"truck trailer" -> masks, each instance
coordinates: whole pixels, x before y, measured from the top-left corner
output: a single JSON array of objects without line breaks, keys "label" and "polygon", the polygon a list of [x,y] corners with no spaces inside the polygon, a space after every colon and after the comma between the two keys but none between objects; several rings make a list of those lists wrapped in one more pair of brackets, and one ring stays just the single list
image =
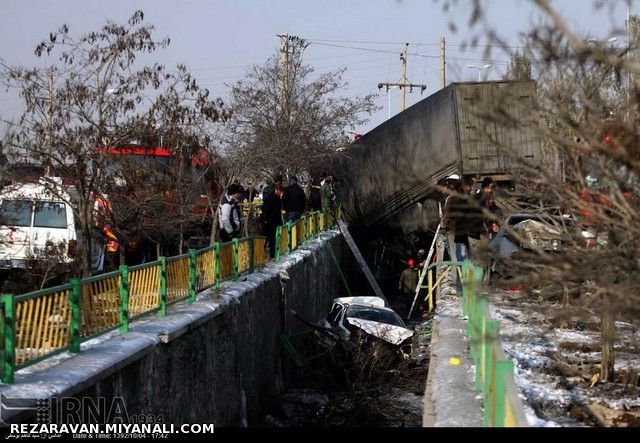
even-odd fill
[{"label": "truck trailer", "polygon": [[[537,165],[540,161],[539,121],[535,110],[536,86],[534,81],[493,81],[453,83],[417,103],[365,134],[350,146],[337,168],[337,174],[349,192],[344,194],[342,203],[344,214],[349,221],[366,225],[385,224],[403,217],[409,210],[438,196],[436,189],[438,181],[451,174],[480,178],[491,177],[497,181],[512,180],[525,168]],[[431,214],[435,220],[438,214]]]}]

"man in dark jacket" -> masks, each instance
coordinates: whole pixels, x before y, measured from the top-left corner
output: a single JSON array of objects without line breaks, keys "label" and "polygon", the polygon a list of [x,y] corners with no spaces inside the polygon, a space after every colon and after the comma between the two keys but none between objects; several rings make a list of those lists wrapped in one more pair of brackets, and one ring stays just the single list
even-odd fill
[{"label": "man in dark jacket", "polygon": [[289,183],[289,186],[284,189],[283,200],[282,199],[283,209],[285,212],[285,222],[296,222],[302,215],[306,207],[306,198],[303,188],[298,184],[298,180],[296,176],[291,176]]},{"label": "man in dark jacket", "polygon": [[[460,177],[456,174],[447,177],[447,186],[450,191],[450,195],[446,198],[443,213],[442,226],[447,235],[447,240],[449,252],[451,260],[461,262],[469,257],[469,235],[473,233],[477,218],[477,212],[473,211],[474,204],[470,202],[471,197],[464,187]],[[462,292],[462,286],[458,277],[457,270],[453,275],[453,280],[458,292]]]},{"label": "man in dark jacket", "polygon": [[322,210],[321,198],[320,183],[319,179],[313,179],[311,187],[308,198],[308,210],[313,212]]},{"label": "man in dark jacket", "polygon": [[274,183],[267,186],[263,192],[262,217],[263,234],[267,237],[267,243],[269,247],[270,258],[274,258],[276,249],[275,239],[277,227],[282,225],[282,200],[280,196],[282,187],[282,175],[277,175],[274,179]]},{"label": "man in dark jacket", "polygon": [[407,267],[401,274],[398,285],[398,289],[400,293],[402,303],[405,309],[405,316],[408,316],[416,291],[419,279],[419,272],[416,266],[414,259],[411,258],[407,260]]}]

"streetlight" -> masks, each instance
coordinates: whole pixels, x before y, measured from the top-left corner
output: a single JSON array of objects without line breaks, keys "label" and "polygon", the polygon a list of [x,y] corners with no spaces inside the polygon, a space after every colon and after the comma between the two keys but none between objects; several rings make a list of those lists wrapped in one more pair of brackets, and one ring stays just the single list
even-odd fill
[{"label": "streetlight", "polygon": [[[391,117],[391,96],[390,89],[398,88],[398,86],[394,86],[386,85],[386,88],[388,96],[388,119],[392,118]],[[379,90],[380,89],[385,85],[381,83],[379,84],[378,85]]]},{"label": "streetlight", "polygon": [[478,80],[480,83],[481,79],[481,71],[488,68],[492,67],[492,64],[487,64],[481,67],[477,67],[474,65],[468,65],[467,67],[470,69],[474,69],[478,70]]}]

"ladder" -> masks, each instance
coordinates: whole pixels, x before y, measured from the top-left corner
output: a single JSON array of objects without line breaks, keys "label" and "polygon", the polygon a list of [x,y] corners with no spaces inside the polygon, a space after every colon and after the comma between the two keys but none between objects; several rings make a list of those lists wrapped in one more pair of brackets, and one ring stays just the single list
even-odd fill
[{"label": "ladder", "polygon": [[423,285],[425,278],[428,272],[428,268],[435,249],[435,244],[441,229],[441,223],[439,223],[432,241],[430,249],[420,274],[418,283],[416,287],[416,291],[411,307],[407,316],[407,322],[410,318],[421,290],[429,287]]},{"label": "ladder", "polygon": [[351,236],[346,224],[343,220],[339,219],[338,218],[337,223],[342,234],[347,244],[353,253],[356,259],[373,290],[376,295],[384,300],[388,306],[388,303],[382,291],[370,270],[365,260]]}]

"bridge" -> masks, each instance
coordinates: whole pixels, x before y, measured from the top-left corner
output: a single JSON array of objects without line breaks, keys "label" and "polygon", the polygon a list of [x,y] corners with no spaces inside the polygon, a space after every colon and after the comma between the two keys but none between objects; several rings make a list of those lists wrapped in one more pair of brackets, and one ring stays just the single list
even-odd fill
[{"label": "bridge", "polygon": [[[265,238],[252,236],[131,267],[121,266],[118,271],[84,279],[72,279],[68,284],[27,294],[2,296],[3,368],[0,390],[2,422],[27,423],[36,421],[40,399],[74,399],[70,404],[79,405],[86,399],[123,402],[128,417],[161,416],[172,423],[214,423],[220,426],[242,426],[258,424],[273,396],[284,391],[295,369],[295,353],[287,339],[308,328],[288,314],[292,311],[314,323],[326,315],[334,298],[342,296],[357,274],[354,257],[336,223],[336,216],[326,211],[305,214],[298,222],[278,228],[276,257],[271,262],[265,254]],[[492,319],[480,286],[481,270],[468,263],[450,263],[453,272],[460,272],[466,284],[462,299],[443,294],[434,308],[434,327],[424,406],[424,426],[527,426],[527,422],[513,379],[513,370],[500,347],[497,322]],[[433,192],[438,174],[460,170],[474,174],[460,153],[448,157],[443,153],[443,166],[431,165],[428,186],[411,184],[415,177],[394,178],[378,206],[367,201],[368,216],[358,209],[357,195],[349,197],[355,210],[349,219],[390,225],[391,219]],[[419,149],[419,135],[404,137],[403,132],[418,130],[414,122],[456,97],[450,88],[437,94],[436,101],[420,103],[390,120],[389,125],[362,137],[358,143],[371,143],[387,147],[401,140],[410,140],[411,149]],[[357,190],[358,180],[371,183],[363,168],[348,185]],[[470,103],[473,98],[460,96],[459,103]],[[429,281],[428,294],[433,295],[433,284]],[[374,159],[369,166],[383,164]]]}]

